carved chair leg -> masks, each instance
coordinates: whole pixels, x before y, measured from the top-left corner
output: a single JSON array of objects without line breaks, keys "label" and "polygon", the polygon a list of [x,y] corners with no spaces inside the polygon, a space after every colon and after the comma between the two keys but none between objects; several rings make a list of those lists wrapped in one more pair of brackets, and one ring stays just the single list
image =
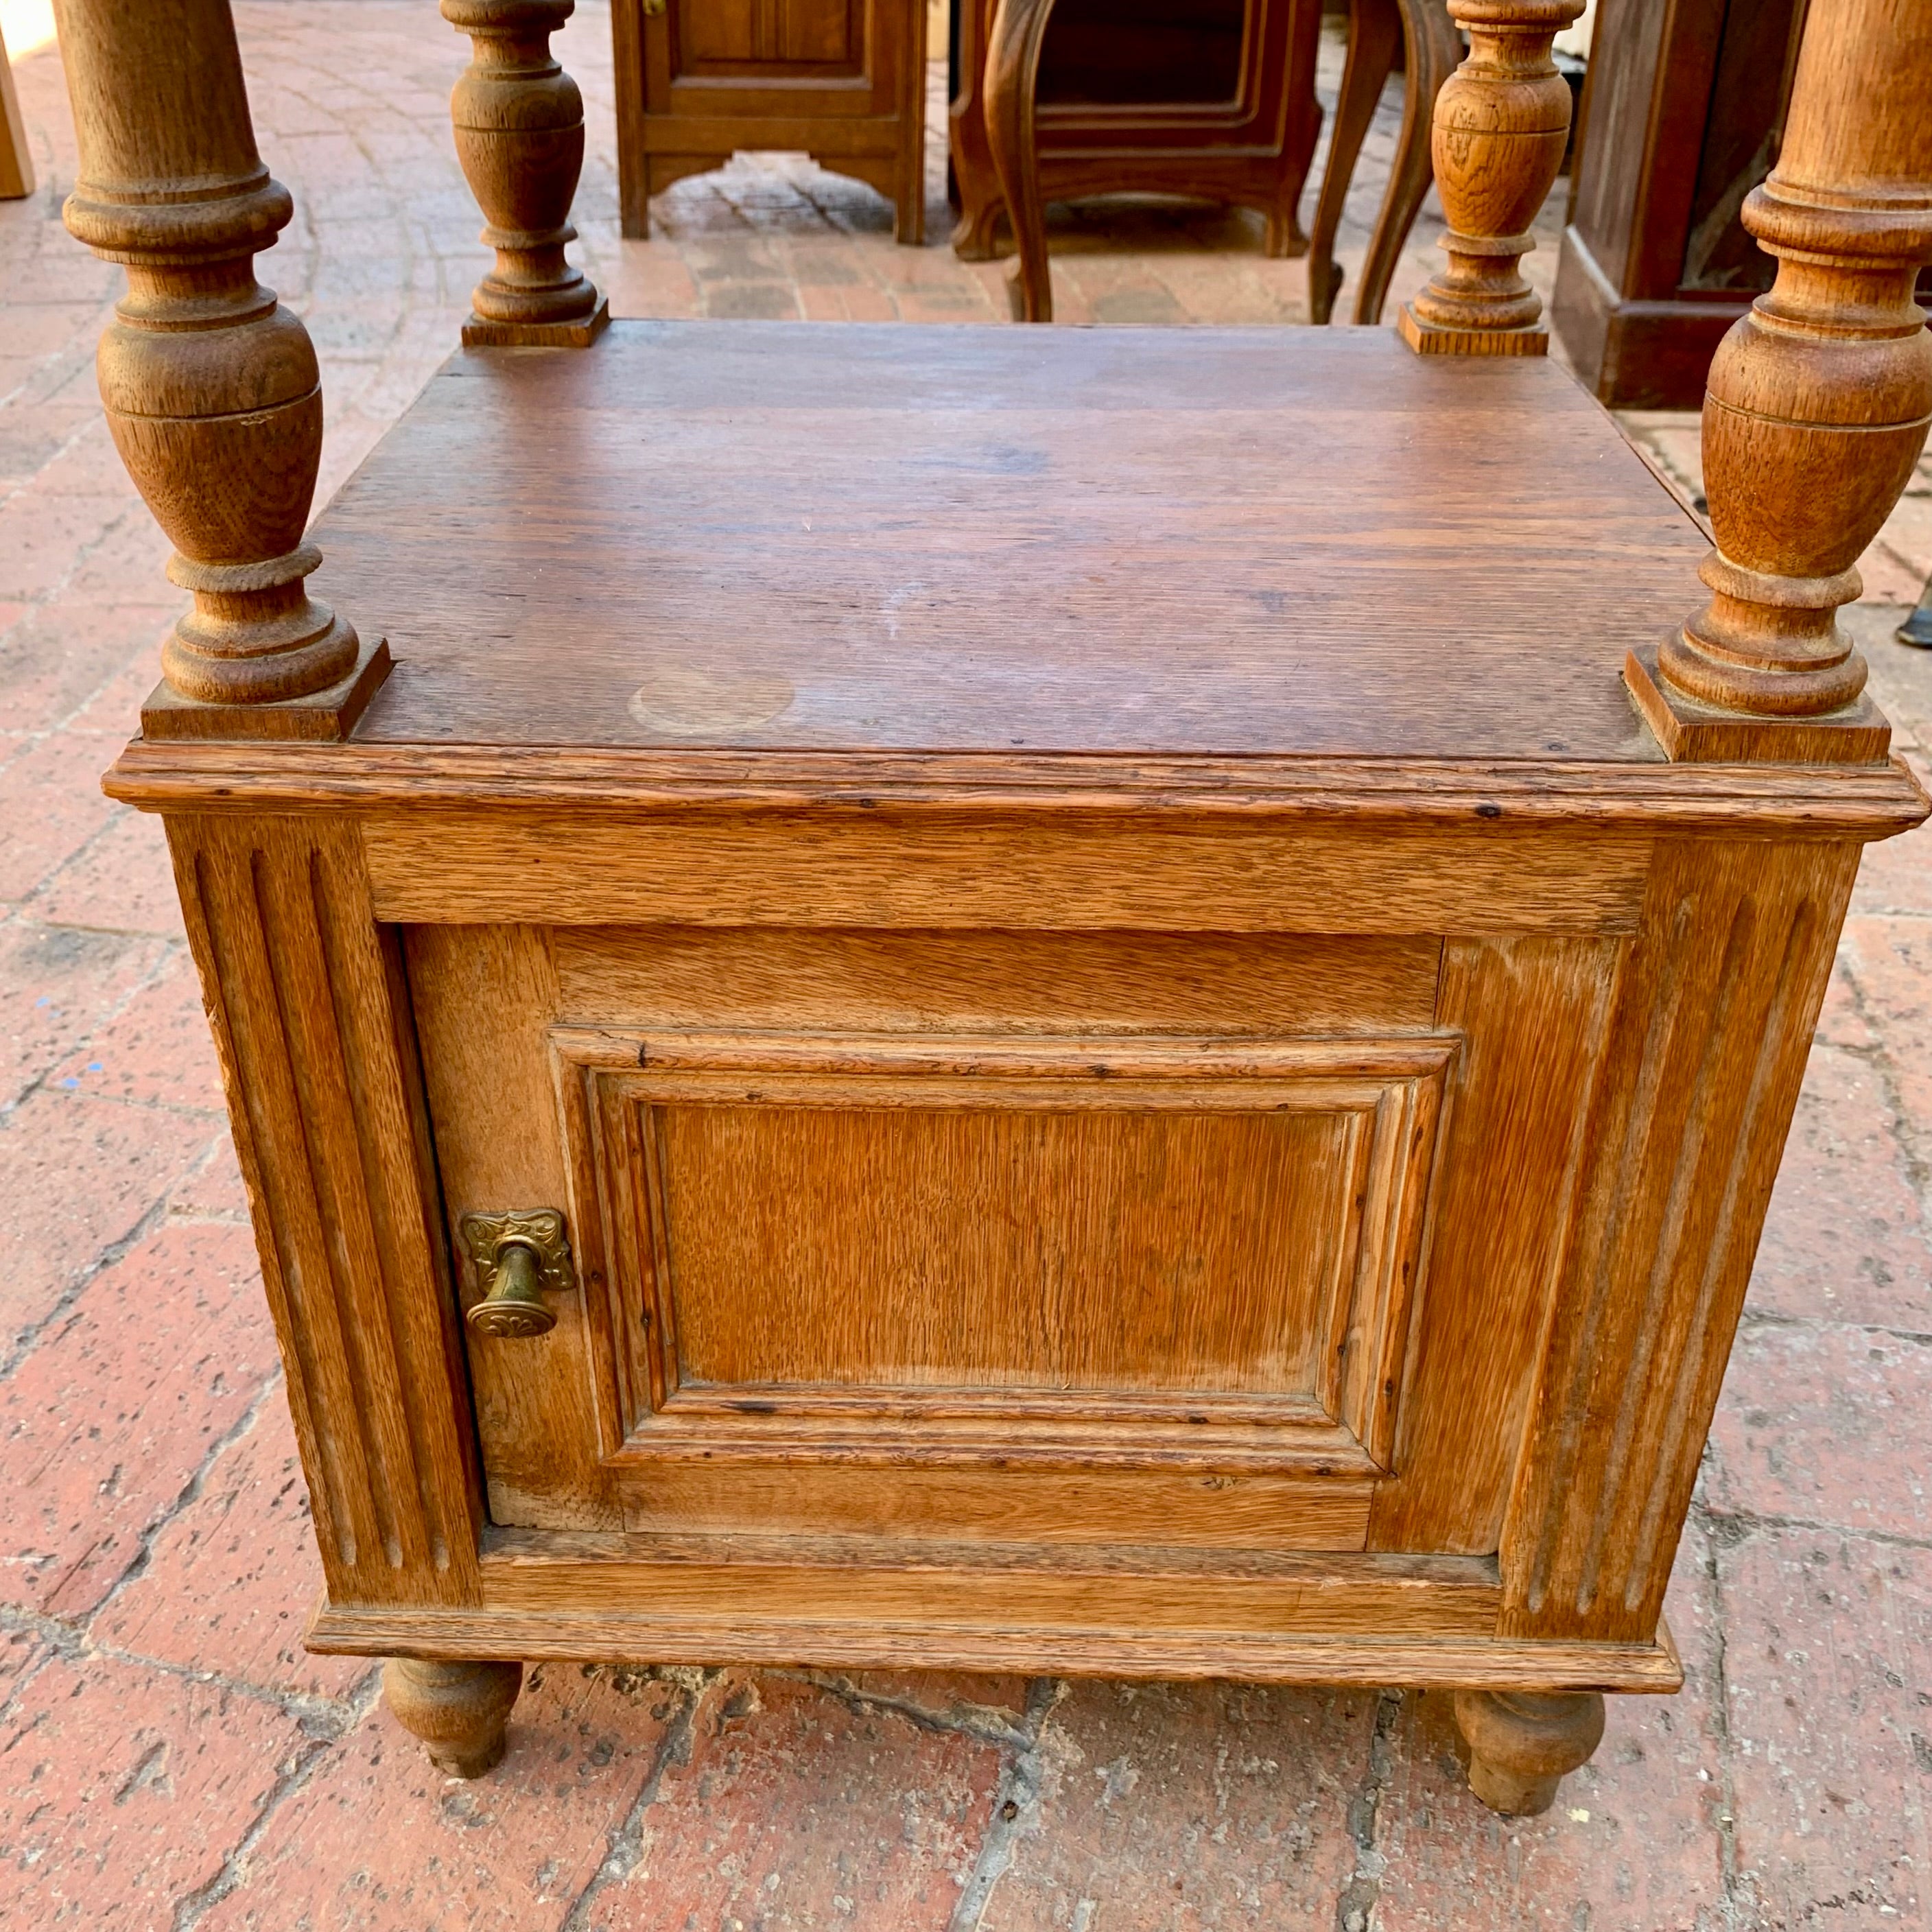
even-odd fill
[{"label": "carved chair leg", "polygon": [[1310,247],[1308,286],[1310,323],[1327,325],[1343,276],[1332,252],[1359,152],[1402,39],[1402,20],[1395,0],[1353,0],[1349,9],[1346,59]]},{"label": "carved chair leg", "polygon": [[504,1754],[506,1722],[521,1688],[524,1668],[520,1663],[429,1661],[399,1658],[388,1660],[384,1670],[384,1696],[393,1717],[424,1742],[432,1762],[446,1773],[463,1778],[478,1778],[496,1766]]},{"label": "carved chair leg", "polygon": [[1016,320],[1050,323],[1053,316],[1052,286],[1038,159],[1036,116],[1038,73],[1041,51],[1054,0],[1000,0],[988,38],[984,88],[988,142],[1016,243],[1018,266],[1011,287]]},{"label": "carved chair leg", "polygon": [[1551,1694],[1466,1690],[1456,1694],[1456,1718],[1472,1754],[1468,1779],[1471,1791],[1490,1809],[1507,1816],[1538,1815],[1551,1808],[1562,1777],[1588,1761],[1602,1738],[1605,1720],[1604,1698],[1597,1693]]},{"label": "carved chair leg", "polygon": [[1443,85],[1460,59],[1462,46],[1459,32],[1442,0],[1400,0],[1406,58],[1404,110],[1396,154],[1355,296],[1354,320],[1359,326],[1380,322],[1389,283],[1433,178],[1430,132],[1435,103]]}]

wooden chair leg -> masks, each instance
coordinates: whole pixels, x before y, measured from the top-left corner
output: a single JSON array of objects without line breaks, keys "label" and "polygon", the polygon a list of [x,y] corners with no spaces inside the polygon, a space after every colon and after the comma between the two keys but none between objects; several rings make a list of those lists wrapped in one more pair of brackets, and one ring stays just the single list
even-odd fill
[{"label": "wooden chair leg", "polygon": [[1508,1816],[1534,1816],[1550,1809],[1562,1776],[1586,1763],[1600,1742],[1605,1725],[1604,1699],[1597,1693],[1556,1694],[1474,1690],[1456,1693],[1454,1706],[1457,1722],[1472,1753],[1468,1778],[1472,1792],[1492,1810]]},{"label": "wooden chair leg", "polygon": [[1038,163],[1036,116],[1039,61],[1054,0],[1000,0],[989,34],[984,82],[988,138],[1017,245],[1018,264],[1012,287],[1016,320],[1050,323],[1053,316],[1052,286]]},{"label": "wooden chair leg", "polygon": [[1396,0],[1350,0],[1346,58],[1308,256],[1310,320],[1315,325],[1327,325],[1342,280],[1342,270],[1334,258],[1334,245],[1360,151],[1403,32],[1403,17]]},{"label": "wooden chair leg", "polygon": [[521,1688],[524,1669],[520,1663],[428,1661],[395,1658],[386,1664],[383,1682],[385,1701],[397,1720],[423,1742],[433,1763],[448,1774],[466,1779],[482,1776],[500,1762],[505,1753],[506,1722]]},{"label": "wooden chair leg", "polygon": [[1430,134],[1436,98],[1461,56],[1461,39],[1442,0],[1399,0],[1406,57],[1404,109],[1397,149],[1355,297],[1354,320],[1357,324],[1372,326],[1380,322],[1390,281],[1433,177]]},{"label": "wooden chair leg", "polygon": [[4,38],[0,37],[0,199],[22,199],[34,192],[35,178]]}]

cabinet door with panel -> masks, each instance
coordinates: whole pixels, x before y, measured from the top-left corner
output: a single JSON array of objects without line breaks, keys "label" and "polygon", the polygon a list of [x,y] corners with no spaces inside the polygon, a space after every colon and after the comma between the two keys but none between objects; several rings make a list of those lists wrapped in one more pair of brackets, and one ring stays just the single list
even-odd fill
[{"label": "cabinet door with panel", "polygon": [[721,166],[736,152],[759,150],[807,151],[826,168],[866,182],[893,203],[896,238],[912,245],[923,242],[923,152],[926,10],[924,0],[616,0],[613,16],[619,104],[620,170],[624,235],[638,239],[649,236],[649,198],[682,177]]},{"label": "cabinet door with panel", "polygon": [[[1561,1188],[1498,1216],[1490,1123],[1502,1111],[1556,1148],[1574,1137],[1584,1069],[1576,1040],[1598,1016],[1614,962],[1604,940],[1454,941],[1417,936],[454,926],[413,930],[409,962],[460,1290],[491,1518],[534,1557],[554,1532],[604,1532],[720,1554],[747,1539],[816,1566],[794,1579],[804,1616],[827,1588],[822,1557],[898,1572],[925,1549],[928,1589],[968,1598],[996,1558],[1022,1623],[1077,1622],[1072,1598],[1104,1572],[1148,1588],[1217,1553],[1224,1613],[1268,1631],[1298,1552],[1358,1552],[1355,1588],[1324,1586],[1336,1628],[1388,1618],[1442,1634],[1493,1628],[1498,1603],[1495,1554],[1565,1207]],[[569,1275],[540,1334],[490,1333],[487,1298],[508,1292],[488,1245],[505,1218],[545,1210],[567,1229]],[[1426,1601],[1372,1551],[1435,1561]]]}]

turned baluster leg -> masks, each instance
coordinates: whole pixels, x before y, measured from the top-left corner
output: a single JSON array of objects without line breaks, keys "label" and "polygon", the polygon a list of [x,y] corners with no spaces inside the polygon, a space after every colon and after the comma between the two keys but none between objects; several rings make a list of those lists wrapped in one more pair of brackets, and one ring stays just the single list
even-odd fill
[{"label": "turned baluster leg", "polygon": [[1582,11],[1582,0],[1450,0],[1448,14],[1470,34],[1469,55],[1442,86],[1434,105],[1431,147],[1436,180],[1449,229],[1440,242],[1449,262],[1402,311],[1397,326],[1405,340],[1421,353],[1539,356],[1547,352],[1547,331],[1540,326],[1541,302],[1520,272],[1519,261],[1534,244],[1528,232],[1554,182],[1566,147],[1571,110],[1569,89],[1550,58],[1553,37]]},{"label": "turned baluster leg", "polygon": [[1700,570],[1710,601],[1656,652],[1634,653],[1627,672],[1634,694],[1674,758],[1866,762],[1884,758],[1890,736],[1883,718],[1862,695],[1867,670],[1836,614],[1862,590],[1856,564],[1911,477],[1932,416],[1932,344],[1912,296],[1919,266],[1932,255],[1932,0],[1814,0],[1802,46],[1780,161],[1744,206],[1744,225],[1778,262],[1774,284],[1720,344],[1708,375],[1702,420],[1703,469],[1715,547]]},{"label": "turned baluster leg", "polygon": [[1039,65],[1054,0],[1000,0],[989,34],[984,81],[987,136],[1016,243],[1017,266],[1009,287],[1016,320],[1049,323],[1053,319],[1052,290],[1039,168],[1036,116]]},{"label": "turned baluster leg", "polygon": [[465,1778],[480,1778],[502,1761],[507,1720],[521,1688],[524,1668],[520,1663],[426,1661],[394,1658],[385,1664],[383,1694],[392,1714],[424,1743],[433,1764],[449,1774]]},{"label": "turned baluster leg", "polygon": [[1467,1690],[1456,1694],[1456,1719],[1472,1753],[1468,1779],[1472,1792],[1492,1810],[1510,1816],[1534,1816],[1550,1809],[1562,1776],[1586,1763],[1601,1741],[1605,1724],[1604,1698],[1596,1693],[1558,1694]]},{"label": "turned baluster leg", "polygon": [[583,106],[578,88],[550,53],[549,40],[574,12],[574,0],[441,0],[443,17],[472,39],[472,60],[454,88],[451,106],[458,158],[487,223],[481,238],[496,251],[496,265],[472,292],[472,313],[462,332],[466,345],[587,346],[608,322],[608,307],[594,285],[566,260],[566,245],[577,236],[568,218],[581,170],[584,147]]},{"label": "turned baluster leg", "polygon": [[100,344],[97,370],[108,424],[128,472],[176,548],[167,574],[195,599],[163,648],[164,683],[142,710],[146,736],[339,737],[350,729],[389,664],[382,640],[368,644],[304,588],[321,556],[303,537],[319,469],[323,418],[318,364],[304,328],[254,276],[254,254],[272,244],[293,211],[287,191],[269,178],[257,154],[228,0],[56,0],[56,20],[80,150],[76,185],[64,208],[67,227],[98,256],[125,266],[128,289]]}]

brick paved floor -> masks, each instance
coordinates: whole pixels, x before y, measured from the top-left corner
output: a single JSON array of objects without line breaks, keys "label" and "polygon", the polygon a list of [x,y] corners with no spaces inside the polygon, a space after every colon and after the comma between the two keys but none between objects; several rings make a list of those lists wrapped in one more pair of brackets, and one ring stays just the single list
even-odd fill
[{"label": "brick paved floor", "polygon": [[[1932,898],[1924,834],[1877,849],[1862,880],[1669,1608],[1690,1674],[1678,1699],[1615,1704],[1605,1746],[1546,1820],[1506,1825],[1467,1798],[1440,1696],[965,1678],[548,1668],[532,1674],[502,1772],[475,1786],[442,1783],[378,1709],[371,1670],[302,1654],[296,1632],[318,1582],[302,1488],[208,1048],[154,826],[107,803],[94,782],[131,726],[176,598],[160,572],[166,548],[112,458],[92,387],[92,346],[117,280],[58,227],[74,150],[52,52],[17,70],[43,185],[36,200],[0,207],[0,1923],[12,1928],[538,1928],[1128,1932],[1128,1928],[1562,1928],[1563,1932],[1932,1925],[1932,1535],[1924,1523],[1932,1343]],[[265,272],[308,317],[325,366],[331,425],[325,489],[346,474],[448,350],[481,260],[442,116],[461,46],[424,0],[240,0],[261,144],[299,211]],[[663,196],[652,244],[616,241],[607,13],[587,3],[559,45],[591,105],[582,251],[622,312],[996,320],[1000,271],[892,245],[883,203],[797,160],[745,161]],[[1055,274],[1071,319],[1298,320],[1303,267],[1263,261],[1247,219],[1174,210],[1060,218]],[[1932,476],[1924,476],[1867,562],[1872,600],[1856,613],[1881,693],[1910,745],[1932,743],[1932,666],[1886,635],[1932,559]],[[1696,491],[1694,424],[1650,417],[1632,425],[1688,496]],[[1390,131],[1384,115],[1342,252],[1356,268]],[[1396,292],[1428,272],[1425,220]]]}]

